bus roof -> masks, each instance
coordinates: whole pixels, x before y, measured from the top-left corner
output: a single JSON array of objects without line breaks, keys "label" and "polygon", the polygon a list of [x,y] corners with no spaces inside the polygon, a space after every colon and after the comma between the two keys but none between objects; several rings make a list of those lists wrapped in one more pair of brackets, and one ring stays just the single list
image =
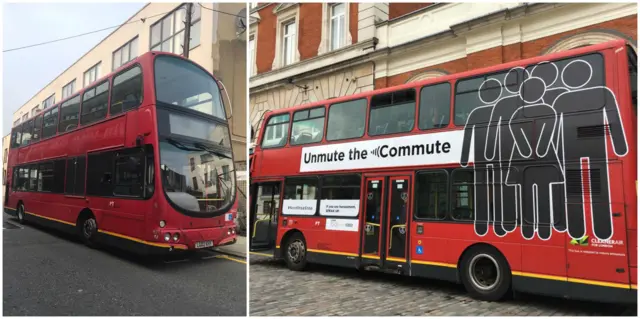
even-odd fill
[{"label": "bus roof", "polygon": [[97,79],[88,86],[79,90],[75,92],[67,98],[63,99],[51,106],[45,109],[41,110],[34,115],[29,117],[27,120],[23,121],[17,125],[12,127],[12,129],[40,115],[41,114],[57,107],[63,103],[79,95],[81,95],[88,89],[94,88],[98,84],[120,72],[139,62],[148,60],[151,56],[156,55],[163,55],[174,56],[186,60],[183,56],[168,52],[156,51],[149,51],[141,55],[122,65],[116,69],[105,75]]},{"label": "bus roof", "polygon": [[612,48],[617,47],[623,47],[627,44],[625,40],[614,40],[599,44],[573,49],[556,53],[533,57],[472,70],[437,77],[390,87],[383,88],[351,95],[313,102],[275,110],[268,110],[263,114],[263,118],[275,114],[281,114],[317,106],[321,106],[343,102],[366,97],[373,95],[421,86],[445,82],[458,79],[465,78],[480,74],[488,74],[512,68],[517,66],[533,64],[549,60],[554,60]]}]

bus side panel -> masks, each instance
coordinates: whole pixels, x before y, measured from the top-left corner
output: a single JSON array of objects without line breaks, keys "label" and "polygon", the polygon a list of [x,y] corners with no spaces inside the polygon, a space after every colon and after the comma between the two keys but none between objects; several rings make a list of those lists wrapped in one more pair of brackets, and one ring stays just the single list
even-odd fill
[{"label": "bus side panel", "polygon": [[86,150],[88,152],[124,145],[125,139],[125,119],[129,114],[112,119],[100,124],[91,126],[84,128],[80,135],[77,136],[77,141],[82,150]]},{"label": "bus side panel", "polygon": [[[313,262],[325,264],[350,267],[355,265],[355,258],[358,254],[359,234],[357,226],[354,231],[327,230],[327,221],[332,218],[318,217],[309,217],[283,216],[278,232],[278,240],[281,251],[284,251],[286,243],[282,242],[282,238],[287,231],[294,229],[301,231],[305,239],[309,256],[309,260]],[[355,225],[358,223],[358,219],[351,219]],[[286,227],[281,224],[286,223]]]},{"label": "bus side panel", "polygon": [[[447,267],[452,267],[457,266],[459,261],[466,249],[475,244],[484,243],[493,246],[501,252],[505,257],[510,267],[514,271],[520,271],[522,267],[521,256],[521,244],[516,237],[508,235],[502,238],[498,237],[494,234],[490,233],[483,237],[479,237],[475,233],[473,224],[426,222],[415,222],[412,228],[410,252],[412,262],[417,261],[412,267],[421,262],[447,264],[440,266]],[[424,226],[423,234],[417,234],[417,227],[420,225]]]}]

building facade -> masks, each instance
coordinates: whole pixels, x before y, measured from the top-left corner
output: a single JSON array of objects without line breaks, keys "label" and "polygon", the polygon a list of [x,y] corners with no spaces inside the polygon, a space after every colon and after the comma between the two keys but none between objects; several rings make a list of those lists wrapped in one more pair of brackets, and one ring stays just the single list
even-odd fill
[{"label": "building facade", "polygon": [[[13,114],[13,125],[17,125],[45,108],[62,100],[111,72],[123,64],[148,51],[164,51],[182,54],[182,47],[184,39],[186,4],[174,3],[149,3],[135,14],[88,52],[38,92]],[[189,58],[206,69],[223,82],[230,98],[230,103],[224,98],[227,105],[227,116],[231,115],[230,124],[233,151],[238,171],[238,179],[247,179],[241,173],[246,166],[246,31],[235,15],[246,15],[246,5],[242,3],[194,3],[192,7],[192,25],[190,31],[190,45]],[[3,141],[3,151],[9,145]],[[217,11],[233,14],[224,14]]]},{"label": "building facade", "polygon": [[251,5],[249,34],[250,104],[249,119],[252,131],[257,133],[265,111],[347,95],[470,70],[618,39],[625,39],[633,48],[637,49],[637,3],[514,3],[292,3],[288,4],[258,3]]}]

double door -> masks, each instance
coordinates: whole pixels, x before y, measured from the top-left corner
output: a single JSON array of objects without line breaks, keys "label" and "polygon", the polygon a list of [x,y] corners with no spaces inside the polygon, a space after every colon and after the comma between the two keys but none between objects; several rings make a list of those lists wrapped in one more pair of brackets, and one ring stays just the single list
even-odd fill
[{"label": "double door", "polygon": [[369,177],[365,178],[364,211],[364,219],[362,224],[361,257],[363,265],[375,265],[386,268],[399,268],[408,266],[407,249],[408,245],[411,214],[412,198],[410,188],[411,175],[395,175],[391,176]]}]

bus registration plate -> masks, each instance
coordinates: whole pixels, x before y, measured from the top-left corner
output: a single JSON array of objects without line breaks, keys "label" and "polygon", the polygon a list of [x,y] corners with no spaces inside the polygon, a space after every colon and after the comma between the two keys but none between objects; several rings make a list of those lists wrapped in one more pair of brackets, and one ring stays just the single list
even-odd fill
[{"label": "bus registration plate", "polygon": [[211,247],[213,246],[213,241],[202,241],[200,242],[196,242],[195,244],[195,248],[198,249],[202,248]]}]

